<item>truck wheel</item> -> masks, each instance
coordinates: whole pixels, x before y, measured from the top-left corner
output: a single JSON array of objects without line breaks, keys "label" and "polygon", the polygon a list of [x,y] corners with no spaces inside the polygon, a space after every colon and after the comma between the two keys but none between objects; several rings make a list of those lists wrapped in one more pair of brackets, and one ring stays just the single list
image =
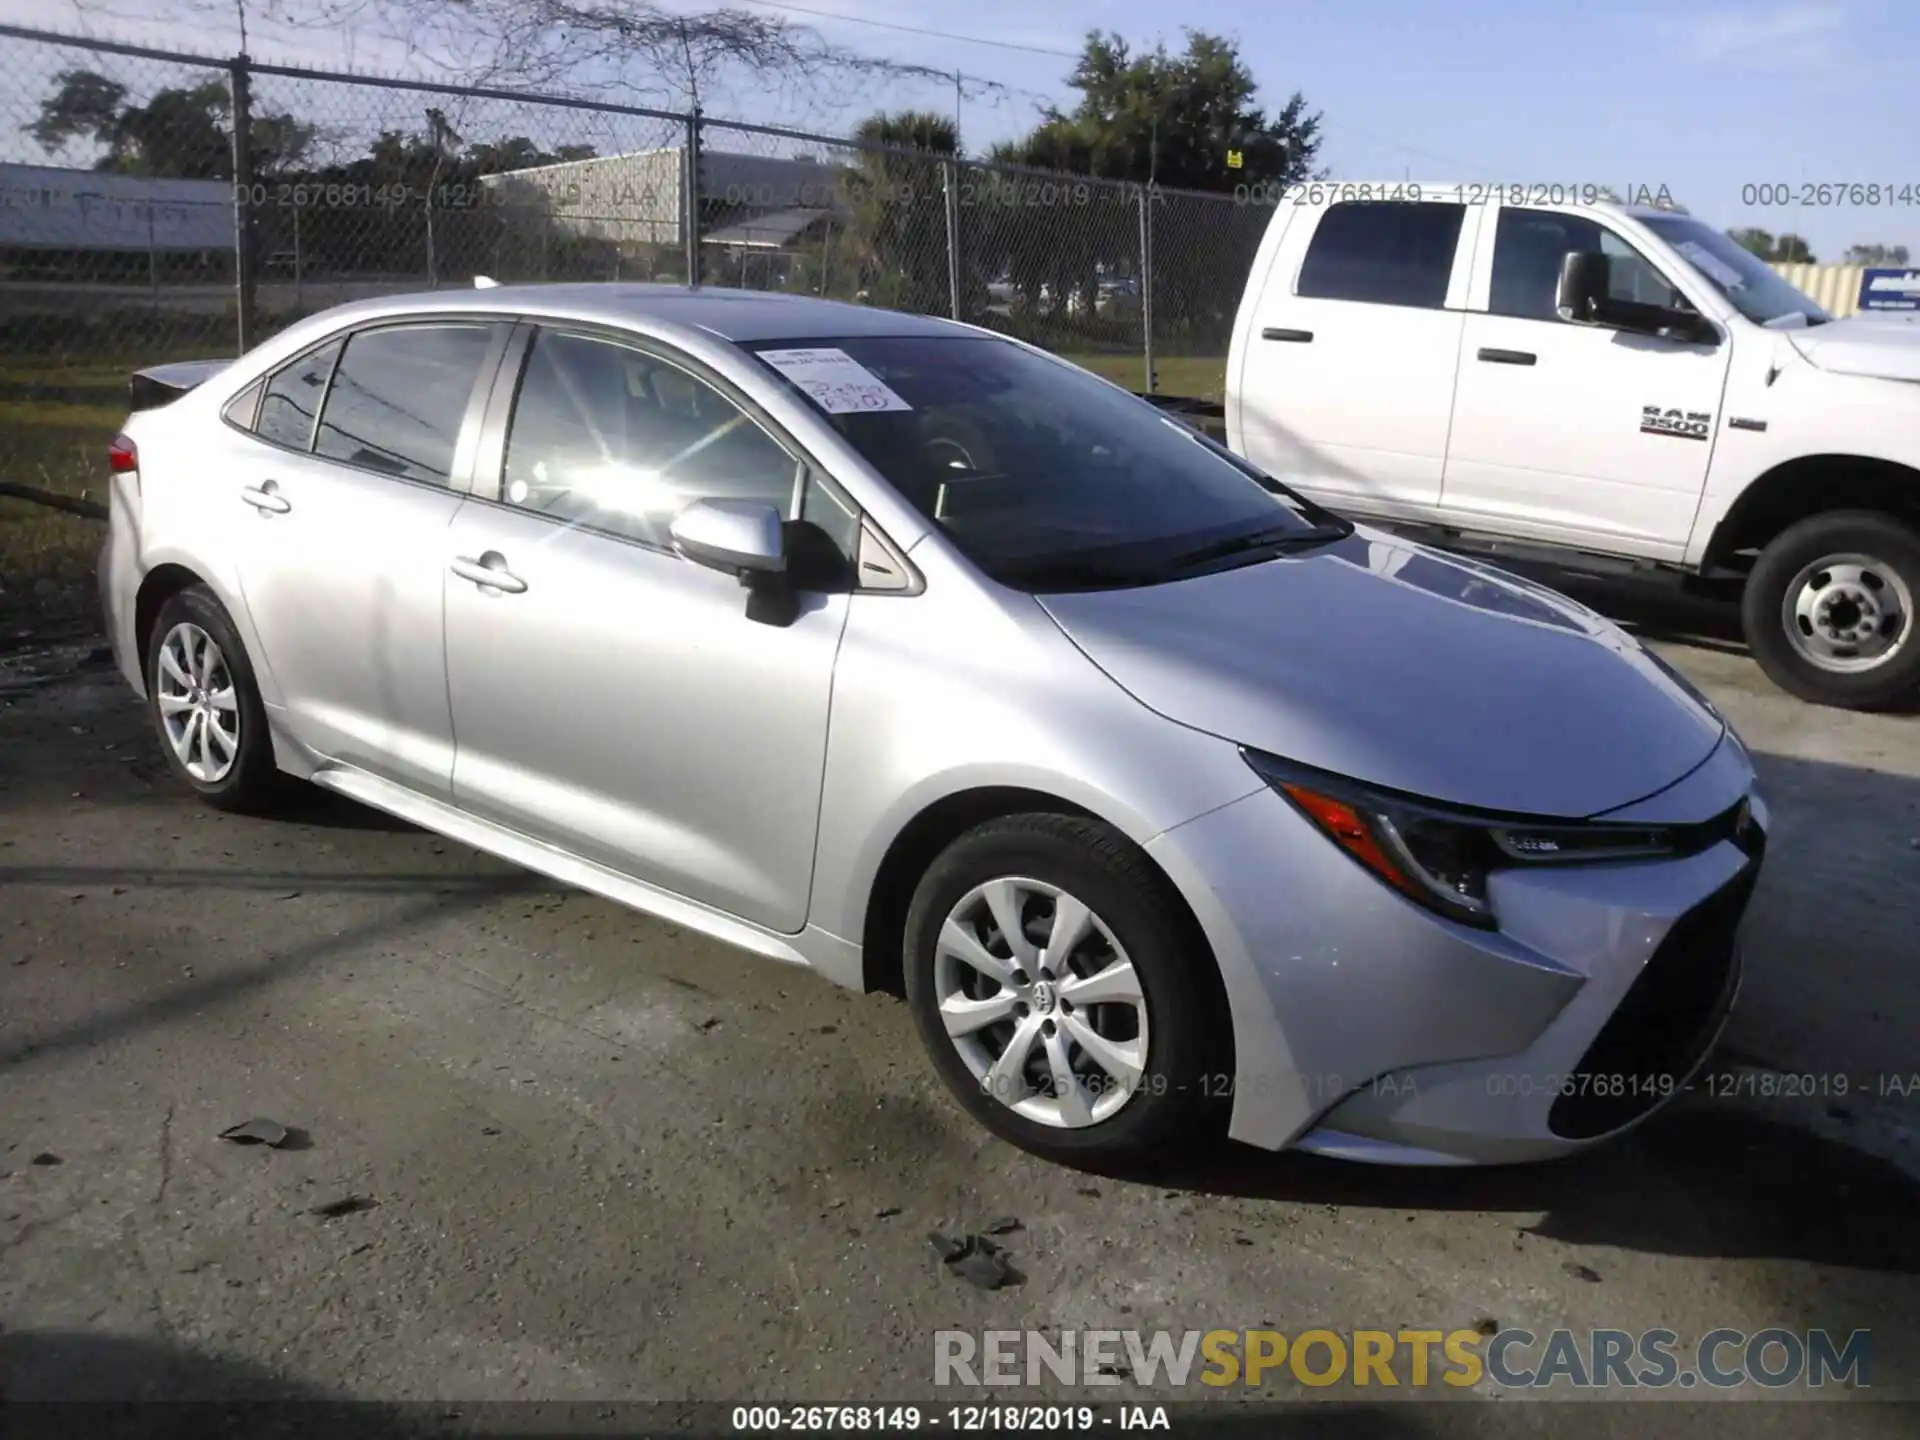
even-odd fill
[{"label": "truck wheel", "polygon": [[1920,533],[1889,515],[1865,511],[1841,511],[1812,516],[1787,528],[1764,549],[1747,580],[1742,603],[1744,634],[1761,668],[1780,688],[1809,701],[1843,708],[1870,709],[1893,705],[1920,690],[1920,619],[1916,618],[1915,597],[1920,595]]}]

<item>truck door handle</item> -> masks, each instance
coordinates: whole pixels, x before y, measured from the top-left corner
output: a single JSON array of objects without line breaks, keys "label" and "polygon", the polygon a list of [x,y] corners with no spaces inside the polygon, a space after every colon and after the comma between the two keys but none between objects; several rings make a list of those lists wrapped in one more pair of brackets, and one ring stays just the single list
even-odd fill
[{"label": "truck door handle", "polygon": [[1533,366],[1538,362],[1536,353],[1507,349],[1484,347],[1478,350],[1477,358],[1484,362],[1525,366]]},{"label": "truck door handle", "polygon": [[1311,343],[1314,338],[1314,332],[1307,330],[1273,327],[1262,328],[1261,335],[1262,340],[1302,343]]},{"label": "truck door handle", "polygon": [[269,479],[257,487],[249,486],[242,489],[241,496],[244,501],[263,513],[282,514],[290,512],[291,503],[279,494],[276,481]]},{"label": "truck door handle", "polygon": [[528,588],[526,583],[507,569],[505,559],[499,552],[490,550],[478,558],[456,557],[451,563],[450,568],[454,574],[484,588],[490,588],[509,594],[521,594]]}]

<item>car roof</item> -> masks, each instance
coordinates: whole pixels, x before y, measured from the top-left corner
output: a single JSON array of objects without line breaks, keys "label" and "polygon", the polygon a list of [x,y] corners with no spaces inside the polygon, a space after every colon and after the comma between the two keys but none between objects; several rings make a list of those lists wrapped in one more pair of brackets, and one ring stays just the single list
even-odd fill
[{"label": "car roof", "polygon": [[508,285],[392,296],[340,308],[368,317],[424,312],[514,313],[616,323],[639,320],[659,325],[697,329],[732,342],[852,336],[975,335],[975,328],[931,317],[801,295],[722,288],[643,283],[612,282]]}]

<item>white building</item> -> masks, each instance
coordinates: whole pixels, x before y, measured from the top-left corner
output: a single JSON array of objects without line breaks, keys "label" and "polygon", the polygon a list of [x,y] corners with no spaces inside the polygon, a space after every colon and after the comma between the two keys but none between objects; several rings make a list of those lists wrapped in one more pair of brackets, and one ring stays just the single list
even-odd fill
[{"label": "white building", "polygon": [[[684,243],[685,150],[671,147],[554,164],[482,177],[482,183],[499,203],[551,221],[555,234],[610,241],[623,246],[677,246]],[[754,232],[789,237],[802,233],[813,223],[845,215],[845,167],[810,159],[784,159],[702,149],[699,191],[703,228],[714,227],[711,235],[749,225]]]},{"label": "white building", "polygon": [[228,182],[155,178],[121,173],[0,162],[0,250],[38,250],[74,252],[169,253],[230,250],[234,242],[234,190]]}]

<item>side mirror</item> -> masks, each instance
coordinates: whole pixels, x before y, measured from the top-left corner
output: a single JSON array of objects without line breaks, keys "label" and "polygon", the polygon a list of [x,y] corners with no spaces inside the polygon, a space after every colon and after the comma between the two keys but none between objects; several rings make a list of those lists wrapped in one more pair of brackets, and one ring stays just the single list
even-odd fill
[{"label": "side mirror", "polygon": [[1604,327],[1692,344],[1719,345],[1721,333],[1697,311],[1615,298],[1611,294],[1611,257],[1600,252],[1572,251],[1564,254],[1556,290],[1556,311],[1562,320]]},{"label": "side mirror", "polygon": [[1561,319],[1578,323],[1593,323],[1597,321],[1609,295],[1611,279],[1610,257],[1601,252],[1569,251],[1563,257],[1556,290],[1556,309]]},{"label": "side mirror", "polygon": [[749,593],[745,612],[750,620],[779,627],[791,626],[800,614],[799,596],[789,574],[785,529],[780,510],[770,503],[738,499],[701,499],[688,504],[670,522],[669,533],[677,552],[694,563],[737,576]]},{"label": "side mirror", "polygon": [[676,550],[690,561],[714,569],[747,576],[784,572],[787,561],[781,512],[767,502],[733,499],[699,499],[685,506],[670,522],[669,533]]}]

